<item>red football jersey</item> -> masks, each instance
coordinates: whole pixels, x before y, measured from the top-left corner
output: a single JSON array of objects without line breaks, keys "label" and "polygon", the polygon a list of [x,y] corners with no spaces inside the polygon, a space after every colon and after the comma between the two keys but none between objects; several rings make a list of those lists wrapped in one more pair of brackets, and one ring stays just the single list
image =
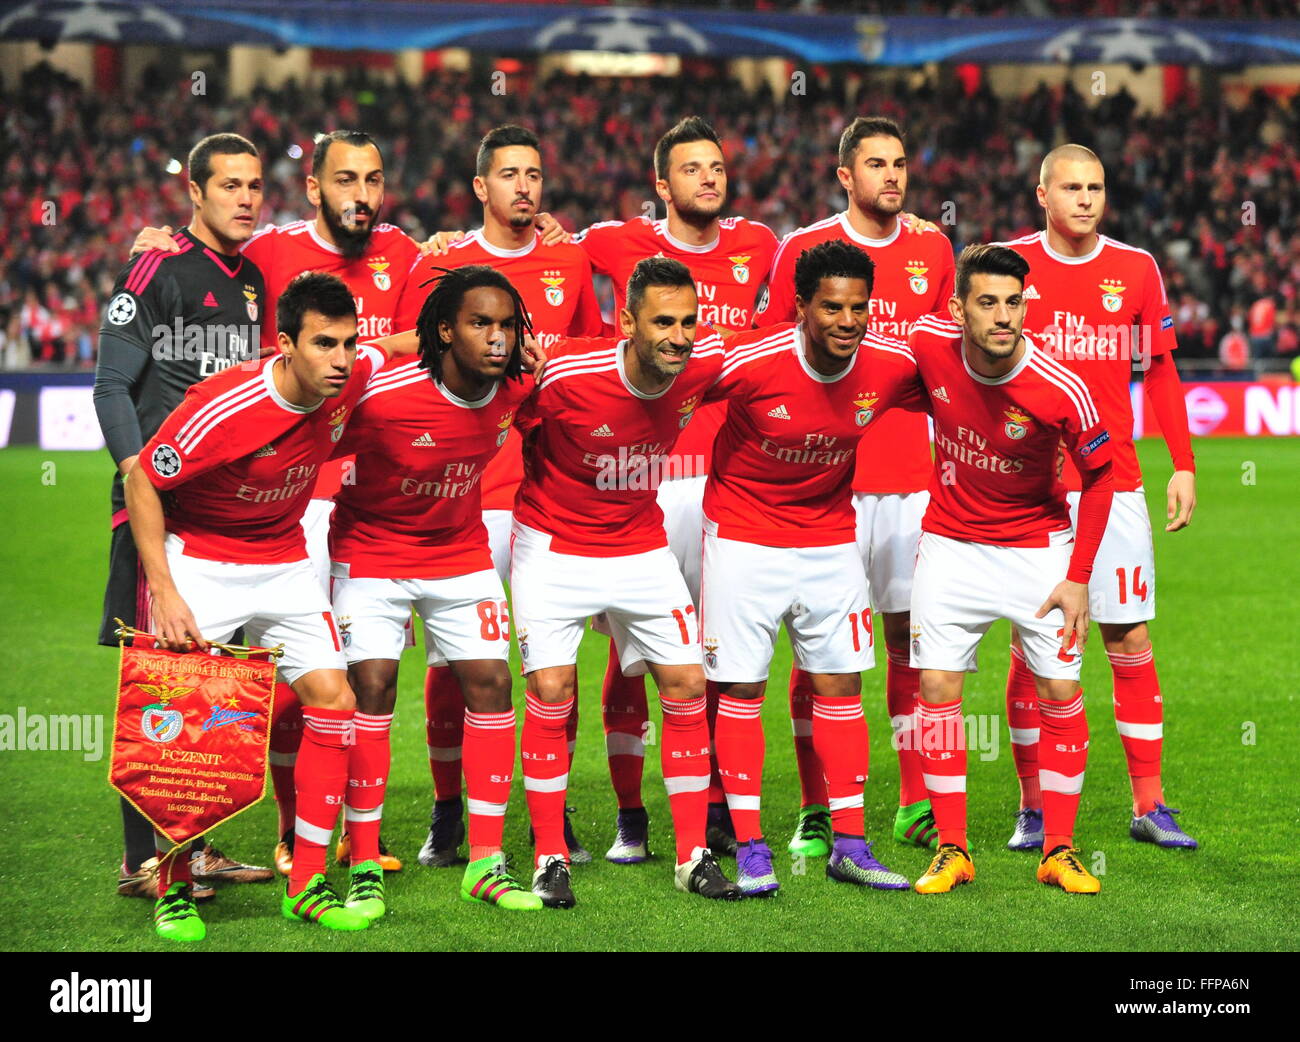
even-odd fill
[{"label": "red football jersey", "polygon": [[[322,239],[316,229],[314,220],[304,220],[278,226],[269,225],[252,236],[241,250],[262,270],[266,281],[267,315],[262,324],[262,347],[273,348],[276,343],[275,309],[280,295],[291,280],[306,271],[319,271],[335,275],[347,283],[355,298],[358,314],[358,337],[361,341],[386,337],[402,329],[394,323],[398,302],[410,270],[420,251],[412,239],[398,228],[388,224],[376,224],[363,257],[346,259],[338,248]],[[322,468],[312,497],[333,499],[341,483],[345,462],[336,459]]]},{"label": "red football jersey", "polygon": [[930,486],[931,499],[921,525],[924,531],[956,539],[1002,546],[1047,546],[1051,535],[1071,528],[1065,487],[1056,477],[1057,445],[1062,442],[1078,466],[1093,470],[1111,459],[1110,437],[1084,382],[1053,359],[1048,352],[1026,334],[1024,357],[1006,377],[991,379],[972,372],[962,351],[962,328],[938,314],[916,322],[908,339],[920,379],[928,395],[935,425],[936,463]]},{"label": "red football jersey", "polygon": [[485,466],[505,442],[517,408],[532,389],[532,378],[500,381],[481,401],[464,401],[433,380],[417,359],[404,359],[375,376],[361,397],[338,452],[356,455],[355,484],[342,485],[330,529],[330,560],[348,564],[351,578],[432,579],[466,574],[492,568],[487,532],[483,524],[480,491]]},{"label": "red football jersey", "polygon": [[[796,320],[794,272],[797,259],[805,250],[822,242],[840,239],[862,248],[875,263],[873,288],[869,305],[871,331],[883,336],[905,339],[916,319],[944,308],[953,291],[955,272],[951,243],[941,232],[912,230],[897,221],[894,233],[883,239],[870,239],[853,230],[846,211],[785,236],[774,261],[767,291],[755,320],[756,326]],[[855,492],[889,494],[917,492],[928,487],[932,469],[928,424],[925,415],[895,409],[870,426],[860,442],[853,488]]]},{"label": "red football jersey", "polygon": [[185,555],[234,563],[282,563],[308,557],[300,522],[322,463],[334,452],[353,409],[373,374],[382,367],[387,357],[378,346],[359,346],[352,374],[339,395],[306,409],[286,401],[274,386],[273,367],[282,363],[278,354],[265,357],[252,371],[246,366],[234,366],[191,387],[180,406],[170,414],[138,457],[150,482],[168,495],[167,531],[185,540]]},{"label": "red football jersey", "polygon": [[592,557],[618,556],[643,552],[668,545],[656,493],[660,478],[672,473],[669,454],[720,371],[723,357],[722,340],[711,332],[697,339],[686,369],[661,394],[649,396],[631,386],[623,367],[623,341],[607,338],[557,344],[564,357],[548,361],[535,393],[521,406],[516,421],[524,436],[525,475],[515,507],[515,518],[524,525],[552,535],[551,549],[560,553]]},{"label": "red football jersey", "polygon": [[[1002,244],[1017,251],[1031,265],[1025,286],[1026,312],[1025,326],[1057,361],[1084,380],[1112,437],[1115,491],[1134,491],[1142,487],[1142,476],[1132,438],[1134,421],[1130,393],[1135,365],[1141,367],[1144,359],[1171,351],[1177,347],[1172,317],[1159,268],[1151,254],[1101,235],[1094,251],[1083,257],[1065,257],[1047,246],[1046,231]],[[1064,479],[1070,490],[1080,488],[1078,472],[1067,463]]]},{"label": "red football jersey", "polygon": [[[692,247],[670,235],[666,219],[652,220],[642,217],[627,221],[597,222],[573,239],[585,249],[595,270],[610,277],[614,287],[616,315],[626,305],[626,283],[640,259],[662,255],[686,264],[697,284],[699,322],[738,331],[751,328],[757,292],[766,280],[778,245],[776,236],[766,225],[737,216],[719,220],[719,238],[712,244]],[[721,405],[702,409],[677,444],[674,464],[682,474],[705,474],[712,447],[725,410]]]},{"label": "red football jersey", "polygon": [[780,547],[812,547],[854,542],[855,516],[851,493],[852,473],[860,439],[877,417],[893,406],[925,408],[906,343],[868,333],[847,369],[832,378],[815,372],[806,360],[800,326],[784,323],[744,333],[728,341],[721,377],[707,397],[725,397],[728,404],[705,490],[703,512],[722,538]]},{"label": "red football jersey", "polygon": [[[539,234],[529,246],[517,251],[504,250],[487,243],[480,229],[450,246],[447,255],[419,257],[410,271],[397,311],[398,330],[414,329],[421,308],[433,285],[421,285],[438,274],[437,268],[452,269],[481,263],[497,269],[509,279],[526,306],[537,340],[548,351],[563,337],[598,337],[604,328],[592,281],[591,263],[582,249],[570,243],[545,246]],[[511,510],[523,472],[519,435],[512,430],[502,451],[490,460],[481,479],[482,509]]]}]

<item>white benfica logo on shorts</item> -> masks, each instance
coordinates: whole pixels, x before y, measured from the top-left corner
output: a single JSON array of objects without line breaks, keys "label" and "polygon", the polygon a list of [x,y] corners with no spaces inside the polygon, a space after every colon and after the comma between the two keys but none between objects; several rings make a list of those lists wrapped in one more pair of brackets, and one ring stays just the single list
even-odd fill
[{"label": "white benfica logo on shorts", "polygon": [[110,302],[107,309],[107,317],[110,323],[117,325],[127,325],[136,315],[136,302],[132,295],[126,292],[120,292]]},{"label": "white benfica logo on shorts", "polygon": [[602,424],[601,426],[591,431],[591,436],[596,437],[613,437],[614,435],[608,424]]},{"label": "white benfica logo on shorts", "polygon": [[179,473],[182,468],[182,460],[176,449],[170,445],[164,444],[158,446],[154,451],[151,458],[151,463],[155,470],[160,476],[168,478],[172,477]]},{"label": "white benfica logo on shorts", "polygon": [[432,439],[427,431],[412,441],[411,445],[415,447],[433,447],[437,445],[436,441]]},{"label": "white benfica logo on shorts", "polygon": [[770,417],[785,420],[789,420],[792,418],[783,403],[766,413]]}]

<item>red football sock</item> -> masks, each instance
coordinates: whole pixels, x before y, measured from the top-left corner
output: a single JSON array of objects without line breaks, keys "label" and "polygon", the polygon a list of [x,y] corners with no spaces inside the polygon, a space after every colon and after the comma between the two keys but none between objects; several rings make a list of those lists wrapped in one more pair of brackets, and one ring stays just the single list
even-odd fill
[{"label": "red football sock", "polygon": [[498,852],[502,849],[503,826],[508,803],[515,761],[516,712],[512,709],[496,713],[475,713],[465,710],[464,737],[464,764],[466,797],[468,812],[468,835],[471,862]]},{"label": "red football sock", "polygon": [[349,750],[347,799],[344,807],[345,827],[351,839],[350,860],[353,865],[368,861],[377,861],[380,855],[379,840],[383,806],[390,766],[390,731],[393,714],[377,715],[358,712],[353,717],[356,740]]},{"label": "red football sock", "polygon": [[647,700],[644,676],[624,677],[612,639],[602,691],[602,711],[610,776],[620,811],[643,807],[642,786],[644,759],[644,738],[648,716]]},{"label": "red football sock", "polygon": [[1089,732],[1083,705],[1083,693],[1080,689],[1073,698],[1065,702],[1040,701],[1040,716],[1043,739],[1040,744],[1040,782],[1043,798],[1044,855],[1060,846],[1073,846],[1073,833],[1085,773]]},{"label": "red football sock", "polygon": [[707,804],[726,804],[726,796],[719,771],[714,738],[721,690],[715,682],[706,681],[706,710],[707,726],[710,743],[710,777]]},{"label": "red football sock", "polygon": [[939,833],[939,844],[952,843],[968,851],[967,833],[966,772],[967,758],[961,698],[945,703],[930,703],[917,699],[917,746],[922,762],[925,781]]},{"label": "red football sock", "polygon": [[574,698],[573,706],[566,724],[566,743],[571,763],[575,751],[579,719],[578,701]]},{"label": "red football sock", "polygon": [[709,739],[705,697],[683,700],[665,698],[661,694],[660,699],[663,715],[663,725],[661,737],[661,764],[674,827],[677,863],[682,864],[695,859],[704,848],[708,799]]},{"label": "red football sock", "polygon": [[302,735],[302,708],[292,688],[286,683],[277,683],[274,688],[268,760],[279,818],[278,835],[283,836],[294,827],[295,809],[295,791],[294,770]]},{"label": "red football sock", "polygon": [[832,828],[835,833],[846,836],[862,837],[865,833],[863,808],[864,788],[868,773],[869,755],[868,731],[860,697],[845,698],[813,695],[813,743],[825,774]]},{"label": "red football sock", "polygon": [[714,737],[726,799],[738,844],[761,838],[760,808],[765,745],[761,716],[763,697],[749,700],[722,695],[720,699]]},{"label": "red football sock", "polygon": [[1042,802],[1039,784],[1039,704],[1035,678],[1029,670],[1023,653],[1012,644],[1006,694],[1007,718],[1013,758],[1020,785],[1020,808],[1041,810]]},{"label": "red football sock", "polygon": [[1114,680],[1114,706],[1116,723],[1127,760],[1134,798],[1133,815],[1140,816],[1153,811],[1157,803],[1164,803],[1161,781],[1163,718],[1162,698],[1152,650],[1149,645],[1145,650],[1134,654],[1108,653]]},{"label": "red football sock", "polygon": [[295,822],[294,860],[289,886],[290,895],[299,893],[312,877],[325,871],[326,848],[329,842],[348,788],[350,749],[355,741],[353,723],[354,711],[305,706],[302,711],[304,727],[303,738],[295,768],[297,810]]},{"label": "red football sock", "polygon": [[887,668],[886,689],[887,707],[894,733],[900,768],[900,783],[899,806],[907,806],[929,798],[924,781],[921,760],[914,740],[915,714],[920,685],[920,671],[910,665],[910,651],[905,645],[898,648],[887,646]]},{"label": "red football sock", "polygon": [[789,690],[790,708],[795,751],[801,791],[801,807],[827,806],[829,800],[823,768],[814,748],[812,719],[813,691],[809,675],[796,667],[792,667]]},{"label": "red football sock", "polygon": [[155,831],[155,847],[159,865],[158,884],[158,896],[163,897],[172,884],[179,882],[192,883],[189,846],[185,844],[171,856],[167,856],[168,851],[172,850],[173,844],[164,836]]},{"label": "red football sock", "polygon": [[432,667],[427,670],[425,684],[426,724],[428,750],[436,800],[458,799],[461,795],[463,726],[465,707],[462,689],[450,667]]},{"label": "red football sock", "polygon": [[548,705],[529,692],[525,700],[525,719],[521,743],[525,794],[534,833],[536,858],[539,867],[546,857],[555,856],[568,860],[568,849],[564,836],[564,811],[567,793],[569,762],[567,743],[567,723],[575,698]]}]

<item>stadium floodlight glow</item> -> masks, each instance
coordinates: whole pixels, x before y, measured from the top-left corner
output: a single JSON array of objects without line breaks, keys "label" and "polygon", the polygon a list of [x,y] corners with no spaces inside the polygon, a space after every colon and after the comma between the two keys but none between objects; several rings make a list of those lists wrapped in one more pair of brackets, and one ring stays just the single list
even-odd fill
[{"label": "stadium floodlight glow", "polygon": [[292,159],[296,160],[301,158],[303,154],[303,149],[297,144],[291,144],[287,150],[287,155]]},{"label": "stadium floodlight glow", "polygon": [[180,173],[183,168],[180,161],[173,157],[168,162],[166,165],[165,170],[168,174],[175,175]]}]

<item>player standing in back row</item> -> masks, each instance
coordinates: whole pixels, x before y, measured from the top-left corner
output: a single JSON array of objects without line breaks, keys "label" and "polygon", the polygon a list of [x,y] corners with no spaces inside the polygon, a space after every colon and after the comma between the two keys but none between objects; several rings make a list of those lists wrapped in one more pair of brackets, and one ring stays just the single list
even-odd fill
[{"label": "player standing in back row", "polygon": [[[1141,473],[1132,437],[1133,419],[1130,385],[1134,368],[1145,369],[1144,389],[1172,458],[1174,472],[1167,486],[1167,533],[1186,528],[1196,504],[1195,466],[1184,396],[1172,352],[1177,346],[1163,280],[1152,254],[1097,234],[1106,201],[1103,165],[1091,150],[1071,143],[1051,151],[1042,162],[1037,197],[1048,217],[1045,231],[1005,244],[1029,261],[1031,273],[1025,289],[1026,326],[1037,334],[1055,359],[1086,382],[1113,440],[1116,495],[1090,588],[1092,607],[1112,669],[1114,715],[1126,757],[1133,798],[1130,833],[1134,839],[1170,848],[1196,848],[1197,842],[1180,828],[1165,800],[1161,778],[1163,704],[1147,622],[1155,615],[1154,551]],[[1006,697],[1013,752],[1021,782],[1021,806],[1010,849],[1033,849],[1043,844],[1041,798],[1034,784],[1039,732],[1037,705],[1021,651],[1014,643]],[[1075,469],[1067,465],[1065,477],[1073,510],[1077,510],[1079,482]]]},{"label": "player standing in back row", "polygon": [[[886,412],[869,424],[859,442],[852,489],[857,518],[857,542],[869,582],[872,609],[881,612],[887,653],[886,699],[900,767],[900,790],[893,832],[897,841],[933,847],[936,834],[913,732],[920,673],[909,665],[909,612],[913,571],[932,467],[927,417],[900,409]],[[794,267],[802,252],[824,241],[846,241],[864,250],[875,264],[868,329],[877,335],[905,339],[916,320],[945,307],[953,289],[953,248],[938,229],[915,228],[902,217],[909,175],[903,132],[891,119],[859,117],[840,135],[838,178],[849,198],[846,211],[787,235],[776,255],[766,297],[754,322],[758,326],[795,319]],[[822,766],[813,745],[813,691],[809,675],[796,667],[790,677],[790,704],[802,795],[799,821],[788,851],[802,856],[826,856],[832,845],[832,824]]]}]

